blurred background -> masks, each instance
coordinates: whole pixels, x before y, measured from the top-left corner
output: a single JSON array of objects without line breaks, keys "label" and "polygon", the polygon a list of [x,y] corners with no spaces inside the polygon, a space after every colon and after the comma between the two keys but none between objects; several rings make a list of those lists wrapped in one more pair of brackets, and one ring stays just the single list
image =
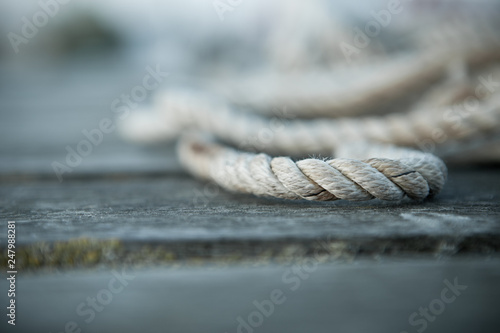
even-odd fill
[{"label": "blurred background", "polygon": [[[253,72],[292,73],[307,73],[315,70],[326,71],[336,68],[353,68],[369,64],[376,59],[386,59],[400,53],[442,48],[459,51],[463,45],[478,42],[481,46],[499,43],[500,5],[497,1],[408,1],[396,2],[397,13],[370,38],[367,45],[347,55],[341,44],[354,46],[357,32],[382,11],[387,11],[392,1],[313,1],[307,2],[271,1],[221,1],[197,0],[85,1],[27,0],[23,1],[2,1],[0,5],[0,111],[0,170],[5,174],[28,173],[53,174],[51,163],[67,156],[66,145],[75,146],[83,139],[82,130],[96,128],[103,117],[116,117],[111,108],[112,102],[141,82],[148,66],[169,74],[157,89],[150,91],[142,104],[146,104],[158,90],[171,87],[199,87],[208,82],[219,82],[231,87]],[[175,160],[167,159],[162,153],[141,158],[129,158],[128,150],[136,148],[123,146],[112,132],[78,167],[79,172],[90,172],[139,167],[149,171],[157,170],[166,163],[175,166]],[[145,153],[140,150],[136,150],[137,157]]]}]

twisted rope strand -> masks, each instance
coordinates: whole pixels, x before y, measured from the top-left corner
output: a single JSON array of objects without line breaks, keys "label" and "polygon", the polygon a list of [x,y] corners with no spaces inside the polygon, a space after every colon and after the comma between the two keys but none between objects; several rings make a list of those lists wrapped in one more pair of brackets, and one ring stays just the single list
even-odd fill
[{"label": "twisted rope strand", "polygon": [[[235,111],[225,104],[188,93],[165,93],[156,110],[157,114],[149,121],[147,131],[137,126],[144,126],[144,115],[140,115],[137,122],[132,116],[124,133],[136,141],[144,141],[177,138],[183,130],[192,129],[210,133],[219,138],[234,145],[272,154],[285,154],[295,156],[310,154],[330,155],[332,151],[336,151],[345,143],[365,142],[384,143],[402,146],[416,146],[418,142],[432,138],[437,128],[441,131],[441,135],[451,142],[481,137],[488,133],[495,133],[500,126],[500,93],[495,94],[488,99],[480,102],[476,111],[462,115],[458,112],[453,113],[450,107],[413,110],[409,112],[375,117],[301,120],[282,120],[283,126],[274,129],[266,140],[260,139],[263,129],[269,130],[271,126],[269,119],[258,115]],[[243,144],[253,138],[248,145]]]},{"label": "twisted rope strand", "polygon": [[439,50],[417,55],[400,55],[389,60],[385,59],[373,60],[368,64],[355,68],[338,68],[328,71],[313,71],[309,73],[257,73],[252,76],[238,80],[238,84],[223,81],[210,84],[215,94],[224,96],[235,105],[249,107],[267,116],[272,116],[272,111],[287,104],[289,115],[306,118],[321,117],[350,117],[378,113],[388,113],[388,105],[393,105],[412,93],[419,92],[430,84],[445,77],[458,62],[467,67],[485,59],[489,61],[500,59],[499,42],[492,45],[485,44],[483,48],[466,48],[462,50]]},{"label": "twisted rope strand", "polygon": [[324,161],[319,159],[305,159],[295,162],[287,157],[278,157],[272,158],[264,154],[242,153],[215,143],[191,136],[184,136],[179,142],[178,148],[180,159],[184,166],[197,176],[213,181],[229,191],[249,193],[261,196],[268,196],[287,199],[300,199],[326,201],[339,199],[355,201],[368,200],[375,198],[393,201],[401,200],[406,196],[416,200],[422,200],[439,192],[443,187],[446,177],[446,168],[443,162],[432,155],[414,151],[398,149],[388,146],[374,146],[375,149],[382,149],[392,153],[397,159],[381,158],[372,158],[360,160],[345,158],[337,158]]}]

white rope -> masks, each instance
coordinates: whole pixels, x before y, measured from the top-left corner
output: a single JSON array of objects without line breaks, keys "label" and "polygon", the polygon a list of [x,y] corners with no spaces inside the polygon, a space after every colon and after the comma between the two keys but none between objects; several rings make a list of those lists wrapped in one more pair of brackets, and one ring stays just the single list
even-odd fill
[{"label": "white rope", "polygon": [[[143,142],[174,139],[187,130],[194,130],[210,133],[222,140],[238,147],[275,154],[285,154],[295,156],[312,155],[316,154],[329,156],[347,143],[383,143],[401,146],[416,146],[418,142],[431,138],[437,128],[452,143],[496,133],[500,125],[500,94],[496,94],[480,103],[476,111],[456,120],[450,121],[446,115],[450,112],[450,107],[419,109],[404,113],[398,113],[380,116],[356,118],[320,119],[307,120],[293,119],[280,120],[282,125],[274,128],[270,119],[259,115],[233,110],[226,104],[218,102],[199,94],[183,92],[170,92],[162,95],[153,114],[138,114],[130,117],[124,125],[124,134],[135,141]],[[267,135],[263,129],[268,129],[271,133]],[[443,151],[447,148],[441,147]]]},{"label": "white rope", "polygon": [[[356,201],[376,198],[384,200],[401,200],[405,195],[413,199],[422,200],[441,191],[446,178],[446,168],[443,162],[435,156],[415,151],[387,146],[363,145],[365,155],[377,156],[376,150],[389,158],[373,158],[364,159],[338,158],[326,160],[318,159],[305,159],[295,162],[288,157],[271,157],[265,154],[243,153],[195,136],[183,136],[178,145],[180,159],[184,166],[198,177],[211,180],[231,191],[250,193],[261,196],[269,196],[287,199],[302,199],[323,201],[340,199]],[[358,157],[361,151],[357,150]]]},{"label": "white rope", "polygon": [[215,93],[224,96],[237,105],[249,107],[265,115],[270,115],[273,110],[287,104],[289,115],[308,118],[315,117],[335,117],[346,116],[350,117],[375,112],[384,112],[380,108],[394,102],[398,98],[420,89],[440,78],[450,62],[450,56],[441,52],[424,55],[402,55],[390,62],[385,59],[374,60],[367,64],[353,68],[338,67],[327,72],[319,70],[302,73],[259,73],[240,79],[237,85],[222,81],[212,84]]},{"label": "white rope", "polygon": [[287,106],[288,115],[304,118],[333,117],[349,117],[387,113],[394,109],[394,105],[403,104],[412,93],[420,93],[427,87],[447,75],[457,75],[457,64],[462,67],[458,72],[483,61],[500,60],[500,47],[495,44],[496,48],[477,49],[451,53],[447,50],[440,50],[423,54],[402,54],[388,61],[384,59],[374,59],[368,64],[363,64],[354,68],[338,67],[328,71],[315,69],[305,73],[291,73],[259,72],[238,79],[237,85],[231,77],[228,81],[221,79],[209,85],[214,94],[223,96],[235,105],[247,107],[264,115],[273,116],[274,110]]},{"label": "white rope", "polygon": [[[443,187],[447,176],[446,167],[442,160],[432,154],[395,146],[417,146],[420,141],[435,137],[436,130],[447,138],[446,143],[438,144],[436,152],[442,156],[466,142],[487,142],[490,137],[497,136],[500,123],[500,93],[479,100],[475,111],[455,121],[448,120],[449,103],[462,101],[467,90],[467,80],[462,80],[457,84],[439,86],[442,92],[437,98],[431,94],[424,97],[418,107],[407,112],[354,118],[330,118],[298,119],[293,114],[291,119],[270,119],[265,116],[242,111],[230,104],[199,92],[171,91],[160,95],[153,112],[132,114],[122,125],[122,133],[129,139],[145,142],[171,140],[179,137],[178,152],[182,164],[193,174],[201,178],[211,180],[230,191],[288,199],[300,199],[324,201],[341,199],[354,201],[376,199],[395,201],[408,197],[419,201],[439,193]],[[328,159],[310,158],[295,161],[289,157],[272,157],[264,153],[252,153],[248,150],[276,155],[304,156],[319,155],[337,157]],[[438,61],[439,65],[432,68],[436,77],[445,75],[446,67]],[[404,87],[407,80],[415,80],[416,75],[408,75],[404,72],[399,81]],[[236,150],[216,142],[215,138],[248,151]],[[209,137],[190,134],[192,132],[207,133]],[[363,96],[377,95],[372,90]],[[427,71],[418,78],[428,78]],[[400,95],[402,90],[394,90]]]}]

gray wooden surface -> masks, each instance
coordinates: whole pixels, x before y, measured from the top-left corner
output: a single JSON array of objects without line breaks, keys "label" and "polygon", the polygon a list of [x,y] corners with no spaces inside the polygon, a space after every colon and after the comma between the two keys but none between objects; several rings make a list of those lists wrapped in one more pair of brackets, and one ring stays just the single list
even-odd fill
[{"label": "gray wooden surface", "polygon": [[[272,200],[228,193],[212,185],[193,179],[180,168],[172,146],[143,147],[123,142],[115,132],[104,137],[104,141],[60,184],[51,167],[53,160],[64,161],[67,145],[75,147],[84,137],[80,131],[97,127],[101,118],[114,116],[110,110],[111,101],[141,82],[146,67],[111,61],[105,62],[83,62],[36,66],[9,64],[0,66],[0,231],[1,263],[5,269],[6,221],[15,219],[17,226],[19,325],[18,332],[62,331],[68,321],[76,320],[84,332],[122,331],[132,332],[144,329],[154,332],[237,332],[237,316],[246,316],[253,311],[252,302],[266,298],[273,289],[290,287],[280,279],[293,263],[320,254],[317,272],[295,292],[286,294],[289,300],[254,332],[415,332],[416,328],[409,325],[408,316],[440,295],[444,279],[460,278],[470,288],[427,328],[427,332],[497,332],[498,281],[500,274],[497,255],[500,245],[500,169],[495,165],[451,168],[447,185],[437,198],[423,203],[347,202],[312,203]],[[137,279],[88,325],[74,312],[78,304],[106,287],[113,269],[133,271]],[[166,85],[175,85],[178,78],[173,74]],[[2,294],[7,285],[2,277],[0,285]]]},{"label": "gray wooden surface", "polygon": [[358,203],[338,202],[322,203],[281,201],[228,193],[193,179],[185,174],[161,174],[153,176],[113,176],[73,180],[67,180],[61,184],[52,180],[26,181],[18,183],[4,182],[0,190],[3,219],[17,221],[17,240],[19,245],[42,241],[62,241],[79,237],[160,243],[189,242],[200,245],[251,240],[258,244],[267,243],[272,247],[279,241],[314,243],[318,239],[341,240],[349,246],[362,248],[366,251],[382,252],[395,250],[454,253],[464,251],[498,251],[500,243],[500,212],[497,193],[500,183],[496,169],[482,169],[452,171],[446,189],[437,199],[421,204],[407,202],[399,204],[380,202]]},{"label": "gray wooden surface", "polygon": [[[0,330],[10,332],[63,332],[66,325],[71,322],[83,332],[180,332],[184,333],[211,332],[252,332],[248,329],[239,328],[238,318],[259,324],[255,302],[269,301],[272,290],[279,290],[284,294],[271,313],[264,317],[261,324],[249,327],[255,332],[312,332],[319,333],[342,332],[426,332],[471,332],[498,333],[500,297],[498,282],[500,275],[500,261],[472,258],[441,261],[415,260],[377,262],[360,260],[354,264],[322,264],[315,267],[309,264],[309,273],[302,272],[304,279],[294,273],[292,265],[252,267],[236,265],[223,268],[208,265],[180,268],[149,268],[137,270],[115,270],[119,274],[126,273],[126,285],[95,311],[93,317],[86,299],[102,297],[115,275],[111,271],[85,272],[79,271],[56,275],[22,276],[18,278],[18,326],[10,331],[4,320],[0,321]],[[431,321],[418,314],[410,324],[409,316],[423,309],[438,305],[447,281],[454,284],[455,280],[463,289],[437,316],[428,311]],[[6,282],[3,278],[0,282],[1,291],[6,289]],[[451,298],[455,296],[446,290],[445,297]]]}]

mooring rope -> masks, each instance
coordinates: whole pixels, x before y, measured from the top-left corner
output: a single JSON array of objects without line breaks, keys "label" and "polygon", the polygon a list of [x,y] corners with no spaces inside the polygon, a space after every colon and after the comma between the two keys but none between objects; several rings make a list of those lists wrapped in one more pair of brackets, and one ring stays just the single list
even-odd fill
[{"label": "mooring rope", "polygon": [[[490,136],[497,136],[500,123],[500,94],[482,89],[480,96],[473,96],[475,90],[464,71],[452,81],[446,79],[449,67],[442,58],[416,62],[412,70],[404,69],[408,61],[394,61],[390,77],[377,86],[372,78],[372,87],[365,85],[358,86],[342,99],[342,89],[333,88],[330,95],[323,89],[323,96],[317,100],[296,96],[291,113],[286,107],[286,100],[280,90],[255,102],[234,102],[235,97],[215,99],[213,95],[196,91],[170,91],[159,94],[152,112],[136,112],[126,119],[121,127],[124,136],[135,141],[146,142],[179,139],[178,153],[181,163],[195,176],[212,181],[230,191],[288,199],[300,199],[324,201],[341,199],[354,201],[376,199],[395,201],[408,197],[420,201],[440,192],[446,180],[447,170],[442,160],[433,154],[416,150],[408,147],[419,148],[419,143],[431,139],[437,148],[434,152],[443,157],[462,142],[488,142]],[[424,94],[417,106],[406,111],[372,115],[356,111],[356,117],[347,117],[350,106],[355,110],[364,110],[371,101],[396,97],[439,79],[441,83],[433,84],[434,93]],[[261,111],[276,108],[277,102],[283,103],[283,113],[273,117]],[[450,104],[466,109],[471,104],[474,108],[466,114],[451,111]],[[245,104],[260,111],[252,113],[242,109]],[[323,158],[293,159],[289,157],[327,156]],[[306,101],[319,104],[323,107],[308,107]],[[468,66],[466,60],[460,66]],[[294,94],[288,94],[291,101]],[[472,105],[471,96],[475,98]]]}]

